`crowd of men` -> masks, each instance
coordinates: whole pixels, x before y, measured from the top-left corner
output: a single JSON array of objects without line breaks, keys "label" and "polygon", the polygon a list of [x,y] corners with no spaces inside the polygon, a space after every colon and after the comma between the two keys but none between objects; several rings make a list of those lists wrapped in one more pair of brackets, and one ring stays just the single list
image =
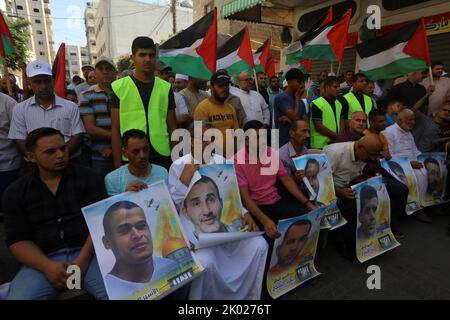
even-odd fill
[{"label": "crowd of men", "polygon": [[[308,153],[324,152],[331,165],[339,209],[350,223],[332,232],[332,239],[341,253],[349,259],[355,259],[356,200],[352,185],[378,175],[382,176],[391,200],[391,227],[396,238],[402,238],[401,220],[405,215],[408,187],[394,178],[381,168],[379,160],[400,156],[408,157],[416,174],[419,189],[427,187],[428,178],[417,158],[422,152],[445,151],[450,139],[450,79],[444,75],[444,65],[438,61],[432,64],[433,85],[421,71],[410,73],[391,86],[388,81],[369,81],[364,74],[347,71],[343,79],[321,71],[314,80],[297,69],[269,78],[261,71],[255,79],[246,70],[239,75],[235,86],[226,70],[219,70],[207,81],[173,73],[171,67],[156,59],[156,47],[149,37],[137,37],[131,47],[134,69],[119,74],[112,58],[100,57],[93,66],[87,65],[82,68],[85,80],[74,76],[65,97],[55,96],[51,66],[39,59],[26,64],[27,88],[22,92],[13,82],[13,96],[8,96],[5,85],[1,82],[0,105],[0,188],[7,247],[23,266],[9,286],[7,299],[51,299],[66,287],[67,267],[72,264],[79,265],[83,276],[83,288],[99,299],[108,299],[81,208],[125,191],[140,191],[156,181],[166,181],[176,207],[184,211],[182,203],[195,171],[206,162],[202,159],[194,159],[194,151],[173,162],[170,152],[177,142],[170,139],[176,128],[190,129],[193,147],[200,138],[202,150],[210,143],[203,136],[207,129],[216,128],[223,134],[223,149],[214,154],[208,163],[234,162],[242,202],[245,209],[243,220],[250,230],[264,230],[264,236],[237,241],[233,244],[201,249],[196,252],[206,272],[194,280],[184,298],[199,299],[258,299],[266,295],[264,281],[275,239],[279,237],[278,220],[300,215],[317,208],[319,204],[310,198],[302,178],[313,173],[297,170],[292,159]],[[263,156],[278,162],[278,170],[269,174],[262,173],[266,163],[259,157],[256,164],[249,161],[249,154],[258,150],[246,140],[245,146],[238,150],[232,141],[227,141],[226,129],[256,130],[258,137],[263,129],[278,129],[280,150],[267,147]],[[431,223],[430,213],[437,211],[434,206],[415,214],[419,221]],[[195,136],[193,126],[195,120],[202,124],[202,134]],[[225,154],[225,150],[233,150],[233,154]]]}]

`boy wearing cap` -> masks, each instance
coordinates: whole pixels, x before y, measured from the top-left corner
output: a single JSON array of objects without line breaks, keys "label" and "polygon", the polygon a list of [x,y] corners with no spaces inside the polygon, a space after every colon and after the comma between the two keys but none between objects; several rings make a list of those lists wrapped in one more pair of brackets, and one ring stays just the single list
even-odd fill
[{"label": "boy wearing cap", "polygon": [[89,83],[89,73],[93,71],[94,71],[94,67],[88,64],[84,65],[83,65],[81,69],[83,73],[84,79],[85,77],[85,82],[83,82],[79,84],[75,87],[75,91],[79,101],[80,99],[82,91],[83,92],[89,89],[93,84],[91,83]]},{"label": "boy wearing cap", "polygon": [[97,80],[97,84],[81,94],[80,102],[80,112],[85,128],[91,139],[92,145],[91,144],[92,152],[92,168],[102,177],[113,170],[111,139],[111,119],[109,113],[109,95],[111,92],[111,84],[115,79],[117,73],[115,64],[111,59],[104,57],[100,57],[95,64],[95,77]]},{"label": "boy wearing cap", "polygon": [[112,83],[111,106],[112,148],[114,167],[119,168],[122,164],[122,155],[121,136],[127,131],[133,129],[143,130],[149,138],[149,146],[150,162],[169,169],[171,162],[171,143],[170,138],[172,133],[176,128],[175,101],[173,92],[170,83],[160,78],[155,76],[155,67],[156,48],[153,40],[147,37],[139,37],[133,40],[131,58],[135,67],[132,75],[117,80]]},{"label": "boy wearing cap", "polygon": [[[231,129],[235,130],[239,128],[239,125],[235,109],[230,104],[224,101],[229,97],[231,79],[225,71],[219,71],[212,75],[210,82],[211,84],[211,96],[200,103],[194,111],[194,121],[200,120],[204,120],[211,123],[213,128],[219,129],[222,135],[223,146],[222,155],[226,154],[227,147],[226,132],[227,129]],[[230,144],[232,141],[228,141]]]},{"label": "boy wearing cap", "polygon": [[31,88],[36,95],[18,104],[14,109],[10,128],[8,138],[14,140],[18,148],[23,155],[26,155],[25,144],[25,140],[29,133],[37,128],[46,127],[50,127],[58,130],[63,134],[72,162],[81,152],[80,148],[85,130],[81,120],[78,107],[75,103],[57,96],[54,93],[54,83],[52,79],[52,71],[50,65],[44,61],[36,60],[29,63],[26,68],[27,77]]}]

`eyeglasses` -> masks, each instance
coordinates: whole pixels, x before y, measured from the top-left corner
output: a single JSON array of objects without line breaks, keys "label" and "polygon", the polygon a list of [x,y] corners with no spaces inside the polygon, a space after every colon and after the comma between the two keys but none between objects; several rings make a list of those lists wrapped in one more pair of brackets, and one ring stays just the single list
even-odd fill
[{"label": "eyeglasses", "polygon": [[247,78],[242,80],[240,81],[253,81],[253,79],[251,78]]}]

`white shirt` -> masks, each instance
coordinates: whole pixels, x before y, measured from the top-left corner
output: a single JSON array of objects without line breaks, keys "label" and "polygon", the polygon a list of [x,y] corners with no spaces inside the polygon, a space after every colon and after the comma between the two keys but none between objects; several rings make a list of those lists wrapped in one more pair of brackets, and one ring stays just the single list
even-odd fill
[{"label": "white shirt", "polygon": [[417,157],[421,152],[417,148],[414,138],[411,132],[403,130],[396,122],[394,125],[390,126],[382,132],[385,136],[388,141],[389,151],[392,156],[406,156],[410,161],[418,159]]},{"label": "white shirt", "polygon": [[362,171],[366,164],[364,162],[356,160],[354,152],[354,146],[355,142],[346,142],[342,143],[337,143],[331,144],[327,146],[323,149],[323,153],[327,155],[332,168],[334,184],[336,188],[346,188],[350,186],[350,182],[354,179],[362,175]]},{"label": "white shirt", "polygon": [[265,124],[270,125],[270,111],[269,107],[265,101],[261,94],[253,90],[247,92],[243,90],[239,90],[232,93],[239,97],[244,108],[246,115],[244,122],[244,124],[249,121],[253,120],[257,120]]},{"label": "white shirt", "polygon": [[178,92],[174,92],[174,96],[175,100],[176,108],[175,107],[176,116],[180,116],[182,115],[189,114],[188,108],[185,100],[183,96]]}]

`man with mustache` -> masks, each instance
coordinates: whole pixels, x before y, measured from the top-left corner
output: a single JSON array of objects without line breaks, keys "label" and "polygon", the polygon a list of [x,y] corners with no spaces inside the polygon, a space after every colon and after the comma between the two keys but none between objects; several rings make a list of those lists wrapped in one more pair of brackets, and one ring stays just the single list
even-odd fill
[{"label": "man with mustache", "polygon": [[223,202],[216,184],[212,179],[206,176],[202,176],[201,179],[197,180],[194,184],[183,203],[182,213],[192,222],[195,228],[194,234],[198,237],[199,233],[228,232],[232,230],[220,221],[223,207]]},{"label": "man with mustache", "polygon": [[130,130],[125,132],[122,138],[123,154],[128,158],[129,163],[124,165],[108,174],[105,178],[106,189],[109,196],[111,196],[128,191],[132,191],[136,192],[141,190],[147,188],[147,185],[163,180],[167,181],[168,177],[168,171],[163,167],[149,162],[149,145],[147,136],[143,131],[137,130]]},{"label": "man with mustache", "polygon": [[357,236],[360,241],[370,240],[376,233],[376,213],[378,206],[378,198],[376,190],[370,186],[364,186],[360,192],[360,208],[359,219],[360,225],[357,230]]},{"label": "man with mustache", "polygon": [[305,256],[300,254],[304,248],[308,241],[308,236],[311,229],[311,222],[308,220],[300,220],[291,224],[286,231],[282,243],[276,248],[277,264],[273,266],[269,269],[269,276],[274,276],[286,271],[290,268],[295,267],[303,260]]},{"label": "man with mustache", "polygon": [[130,201],[119,201],[110,206],[103,217],[103,226],[105,234],[102,239],[105,248],[112,251],[116,259],[116,262],[111,270],[105,277],[105,283],[108,289],[109,299],[118,299],[125,298],[146,288],[160,280],[166,275],[178,269],[179,265],[174,261],[166,258],[158,257],[153,257],[153,245],[151,231],[142,208],[135,203]]}]

